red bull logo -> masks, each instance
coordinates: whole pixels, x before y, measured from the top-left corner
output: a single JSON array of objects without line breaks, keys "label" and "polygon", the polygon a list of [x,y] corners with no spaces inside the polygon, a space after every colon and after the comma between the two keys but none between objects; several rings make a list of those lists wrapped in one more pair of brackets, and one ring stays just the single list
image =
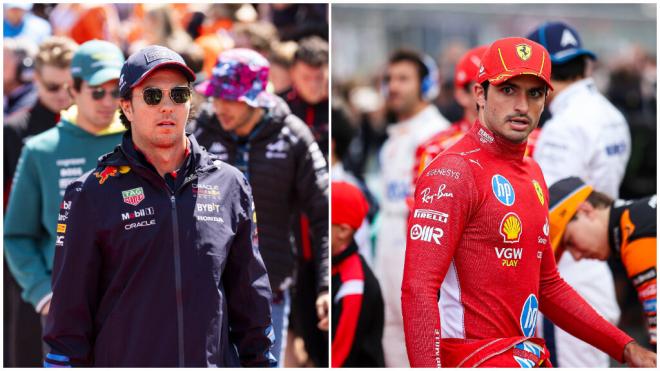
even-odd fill
[{"label": "red bull logo", "polygon": [[119,173],[124,174],[130,171],[130,166],[120,166],[119,168],[112,166],[106,166],[102,171],[93,173],[99,180],[99,184],[103,184],[106,180],[117,175]]}]

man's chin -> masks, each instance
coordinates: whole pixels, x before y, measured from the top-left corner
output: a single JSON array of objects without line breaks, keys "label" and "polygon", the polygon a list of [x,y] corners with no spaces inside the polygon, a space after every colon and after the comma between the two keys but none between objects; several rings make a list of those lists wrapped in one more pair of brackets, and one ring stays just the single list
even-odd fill
[{"label": "man's chin", "polygon": [[163,133],[154,135],[152,138],[151,142],[154,147],[161,148],[170,148],[182,142],[181,137],[182,139],[183,133],[177,133],[173,132],[168,134]]}]

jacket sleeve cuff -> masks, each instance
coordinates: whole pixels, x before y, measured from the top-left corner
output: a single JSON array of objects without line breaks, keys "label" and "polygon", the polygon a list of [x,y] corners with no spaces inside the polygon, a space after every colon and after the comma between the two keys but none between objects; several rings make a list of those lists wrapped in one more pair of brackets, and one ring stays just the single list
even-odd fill
[{"label": "jacket sleeve cuff", "polygon": [[41,315],[41,311],[46,304],[47,303],[51,300],[53,294],[50,292],[39,301],[35,307],[36,312]]},{"label": "jacket sleeve cuff", "polygon": [[52,353],[48,353],[45,358],[43,365],[44,368],[71,368],[70,358],[68,356]]}]

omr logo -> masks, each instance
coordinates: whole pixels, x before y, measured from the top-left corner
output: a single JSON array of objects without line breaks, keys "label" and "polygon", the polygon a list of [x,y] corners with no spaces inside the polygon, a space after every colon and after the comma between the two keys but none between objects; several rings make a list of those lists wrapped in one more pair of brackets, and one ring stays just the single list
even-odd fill
[{"label": "omr logo", "polygon": [[491,183],[493,192],[497,199],[503,204],[507,206],[512,206],[515,201],[515,193],[513,188],[510,182],[503,176],[499,174],[495,174],[492,178]]},{"label": "omr logo", "polygon": [[421,240],[427,242],[433,242],[439,245],[440,243],[440,238],[442,238],[444,234],[443,230],[440,228],[436,228],[428,226],[422,226],[418,224],[414,224],[410,229],[410,236],[412,240]]},{"label": "omr logo", "polygon": [[538,300],[534,294],[530,294],[526,300],[523,306],[520,317],[520,326],[524,336],[530,337],[534,335],[535,331],[538,314]]}]

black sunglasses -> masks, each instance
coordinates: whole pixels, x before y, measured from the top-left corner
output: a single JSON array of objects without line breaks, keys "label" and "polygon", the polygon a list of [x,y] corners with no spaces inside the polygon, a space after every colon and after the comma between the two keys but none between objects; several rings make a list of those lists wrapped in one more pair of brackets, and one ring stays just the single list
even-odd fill
[{"label": "black sunglasses", "polygon": [[172,101],[177,104],[182,104],[188,102],[191,98],[192,93],[190,87],[177,87],[170,89],[162,89],[154,87],[150,87],[145,89],[144,89],[142,93],[144,102],[148,105],[159,105],[162,99],[164,91],[169,91],[169,95]]},{"label": "black sunglasses", "polygon": [[63,88],[66,88],[68,84],[67,83],[59,84],[53,83],[49,83],[43,82],[43,84],[45,88],[48,92],[54,93],[59,91]]},{"label": "black sunglasses", "polygon": [[120,93],[118,89],[113,90],[109,92],[104,88],[98,87],[96,88],[92,88],[92,98],[95,100],[100,100],[104,98],[107,92],[110,94],[113,99],[117,99],[120,97]]}]

